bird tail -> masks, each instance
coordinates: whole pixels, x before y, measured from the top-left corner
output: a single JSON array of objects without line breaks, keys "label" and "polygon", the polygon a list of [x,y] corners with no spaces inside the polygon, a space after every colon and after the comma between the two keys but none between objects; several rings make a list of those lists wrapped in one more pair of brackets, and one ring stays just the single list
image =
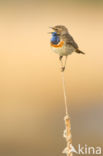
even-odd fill
[{"label": "bird tail", "polygon": [[85,53],[81,51],[78,49],[77,48],[75,52],[82,54],[86,54]]}]

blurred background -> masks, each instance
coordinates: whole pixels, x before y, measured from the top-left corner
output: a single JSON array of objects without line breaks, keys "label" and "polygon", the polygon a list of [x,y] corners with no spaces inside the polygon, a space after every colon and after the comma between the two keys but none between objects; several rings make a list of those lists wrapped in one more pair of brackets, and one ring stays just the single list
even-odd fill
[{"label": "blurred background", "polygon": [[57,156],[64,155],[60,152],[66,147],[65,139],[63,137],[65,108],[64,105],[60,67],[58,57],[59,56],[52,52],[49,45],[50,41],[49,26],[53,26],[59,24],[65,25],[69,30],[70,33],[78,44],[81,50],[85,52],[85,56],[74,53],[68,57],[67,67],[65,73],[65,79],[68,103],[71,120],[73,141],[73,144],[76,148],[78,144],[92,146],[103,146],[103,45],[103,0],[55,0],[49,1],[17,0],[0,0],[0,156]]}]

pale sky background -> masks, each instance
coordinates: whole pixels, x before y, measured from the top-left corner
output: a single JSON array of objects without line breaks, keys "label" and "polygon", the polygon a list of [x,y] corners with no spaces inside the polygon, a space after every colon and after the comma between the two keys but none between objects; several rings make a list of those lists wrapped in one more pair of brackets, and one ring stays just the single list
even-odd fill
[{"label": "pale sky background", "polygon": [[52,52],[49,45],[50,39],[50,35],[47,33],[50,31],[49,26],[53,26],[58,24],[62,24],[68,27],[70,33],[78,44],[81,50],[85,52],[86,56],[80,55],[75,53],[68,57],[67,67],[65,73],[66,88],[72,127],[73,143],[74,145],[81,144],[87,144],[93,146],[98,145],[102,146],[103,134],[103,112],[102,114],[103,106],[103,42],[103,5],[102,1],[82,1],[78,0],[68,1],[62,1],[0,1],[0,69],[0,135],[0,156],[35,156],[44,156],[62,155],[61,152],[65,146],[65,141],[62,137],[64,126],[63,118],[65,114],[63,95],[61,80],[60,66],[58,58],[58,55]]}]

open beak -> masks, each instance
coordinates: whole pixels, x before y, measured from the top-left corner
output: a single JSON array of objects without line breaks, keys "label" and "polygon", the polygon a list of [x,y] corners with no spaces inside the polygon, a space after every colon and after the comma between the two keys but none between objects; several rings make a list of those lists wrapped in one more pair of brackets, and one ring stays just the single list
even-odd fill
[{"label": "open beak", "polygon": [[53,34],[51,33],[56,32],[56,29],[53,27],[48,27],[53,30],[53,32],[49,32],[49,34]]},{"label": "open beak", "polygon": [[[52,34],[54,32],[48,32],[48,34]],[[52,27],[48,27],[53,30],[55,29]]]},{"label": "open beak", "polygon": [[54,30],[54,27],[48,27],[50,28]]},{"label": "open beak", "polygon": [[48,27],[54,31],[55,31],[57,30],[53,27]]}]

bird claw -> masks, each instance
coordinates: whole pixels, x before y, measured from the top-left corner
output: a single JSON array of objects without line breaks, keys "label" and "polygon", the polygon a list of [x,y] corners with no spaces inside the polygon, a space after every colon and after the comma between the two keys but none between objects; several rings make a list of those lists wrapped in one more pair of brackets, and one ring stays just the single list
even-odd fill
[{"label": "bird claw", "polygon": [[66,67],[62,67],[61,70],[61,72],[64,72],[65,68]]}]

